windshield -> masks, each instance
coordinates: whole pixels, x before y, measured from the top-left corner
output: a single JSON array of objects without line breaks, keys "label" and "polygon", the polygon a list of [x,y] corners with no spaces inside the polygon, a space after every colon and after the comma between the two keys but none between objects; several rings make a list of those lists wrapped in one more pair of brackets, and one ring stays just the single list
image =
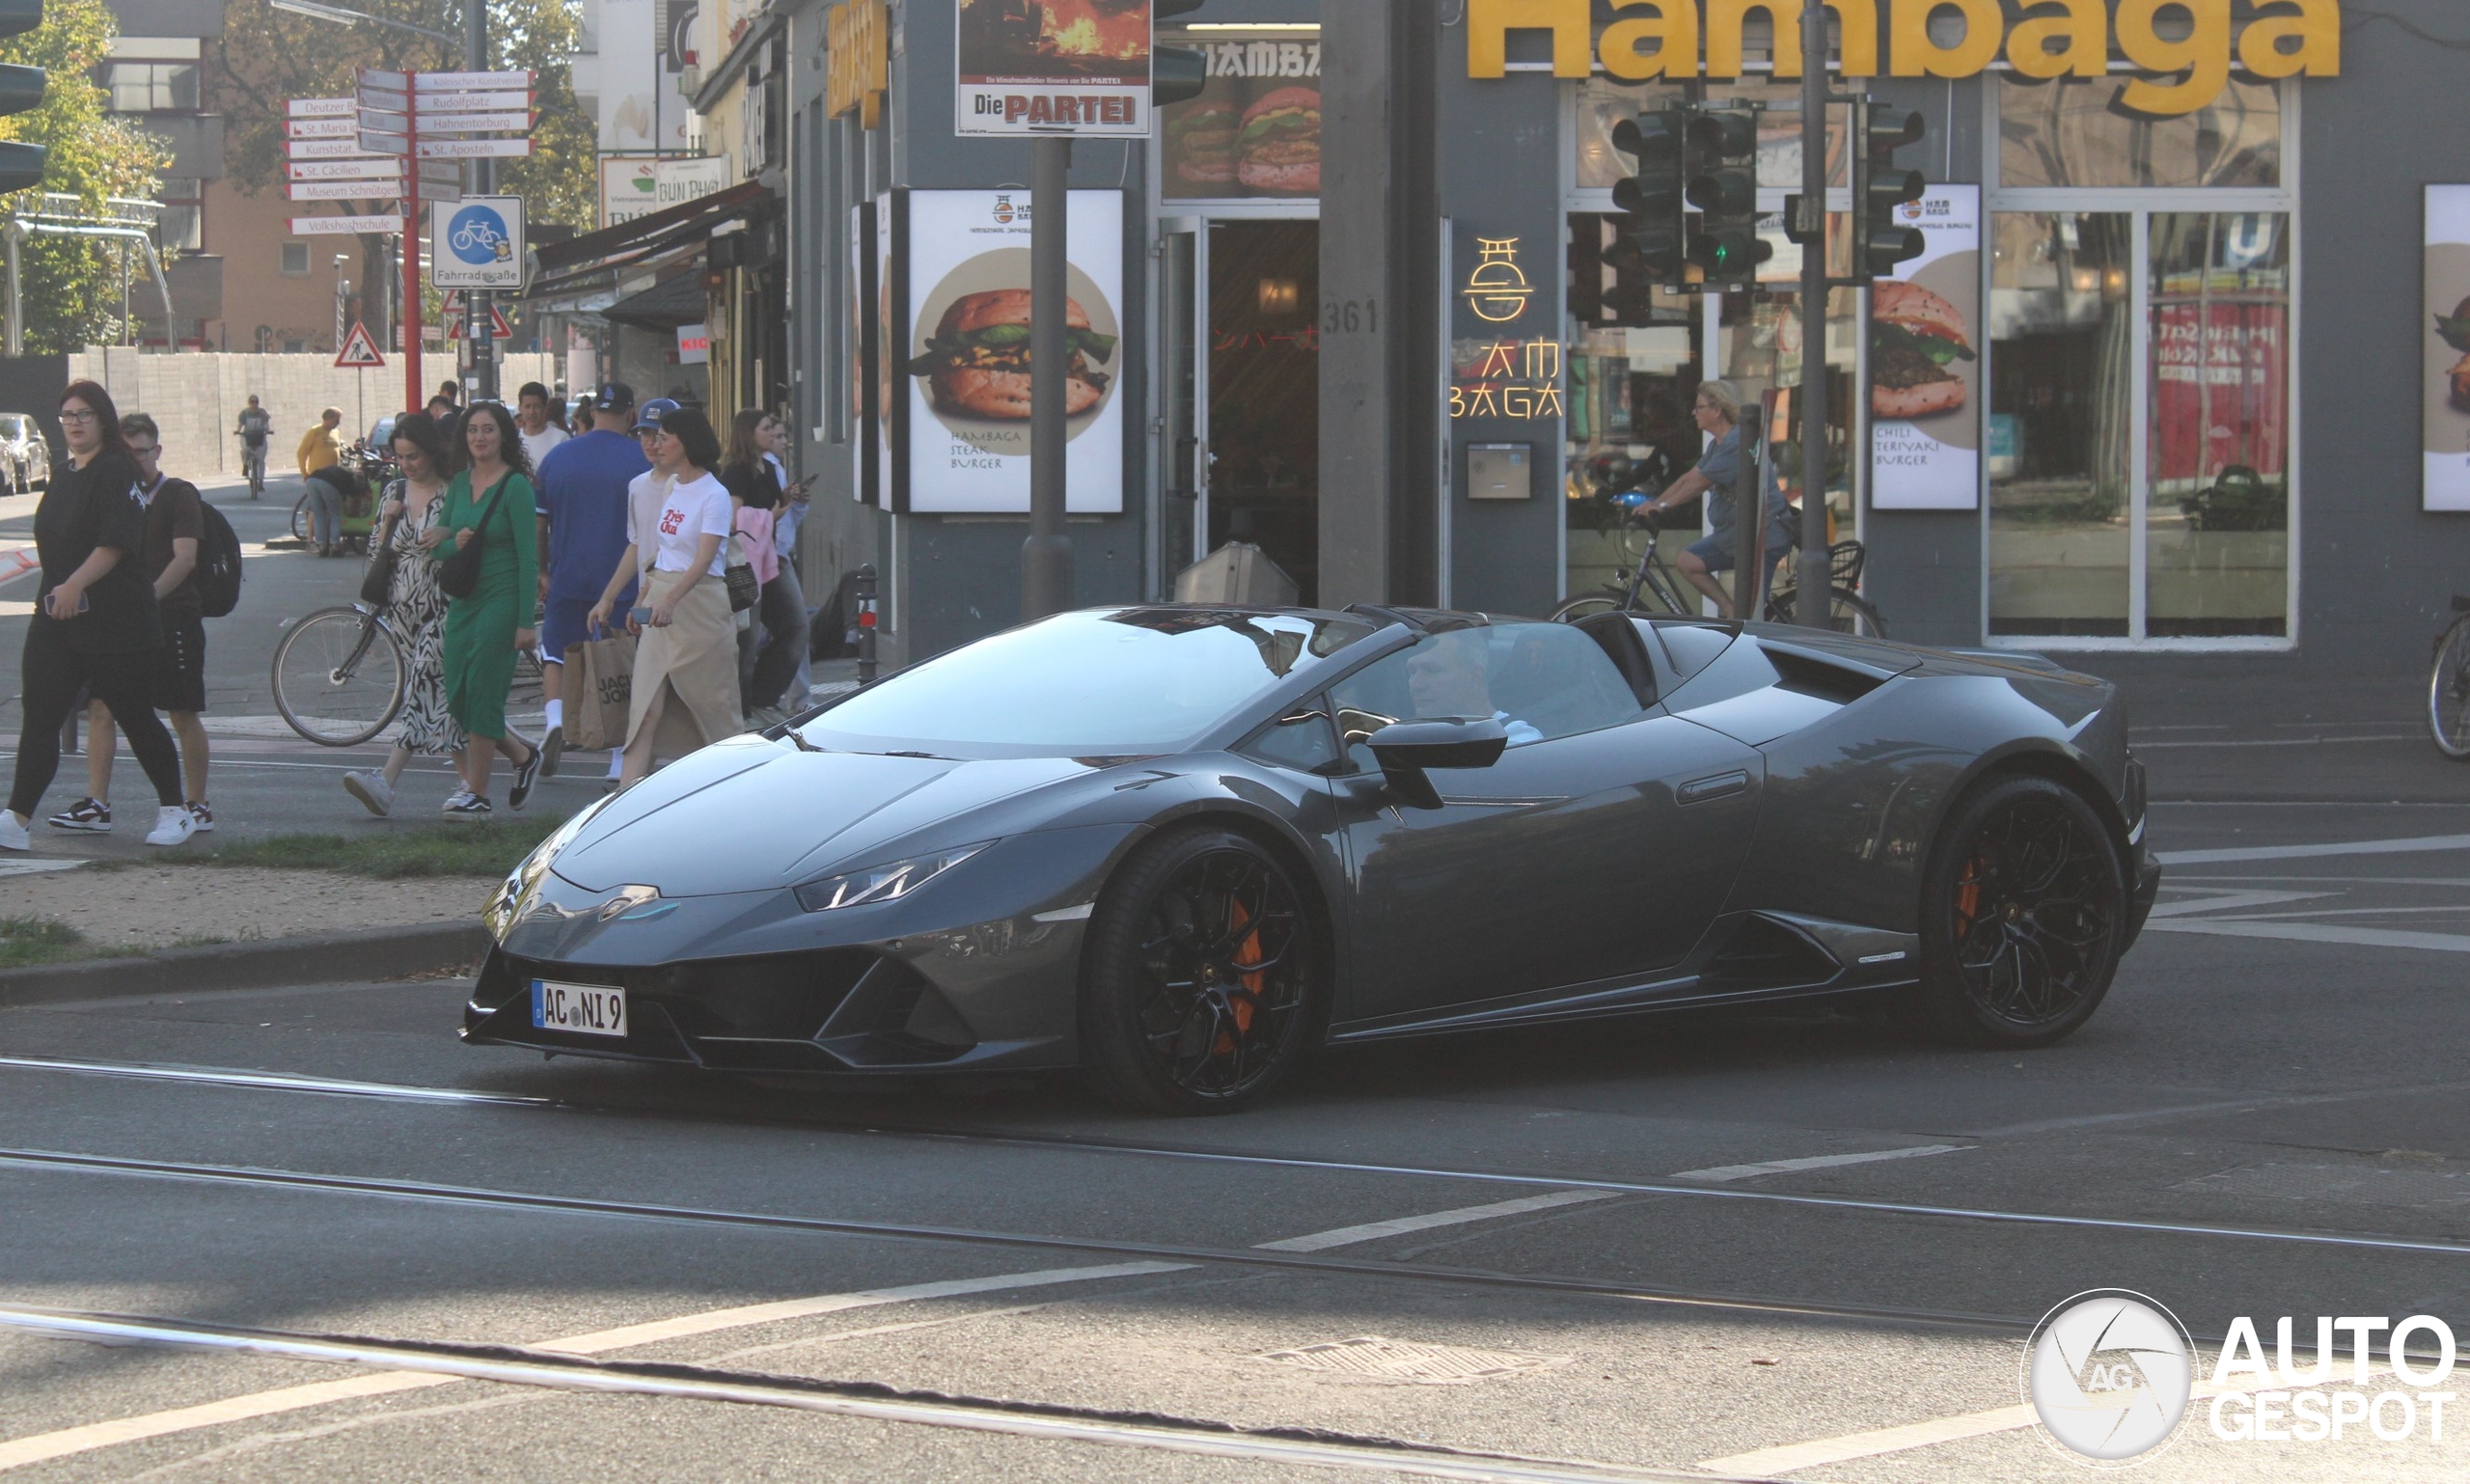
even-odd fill
[{"label": "windshield", "polygon": [[1149,756],[1182,751],[1285,676],[1312,669],[1377,629],[1357,618],[1182,607],[1155,607],[1061,615],[972,644],[908,670],[841,701],[800,729],[808,740],[826,749],[858,752],[916,752],[969,757]]}]

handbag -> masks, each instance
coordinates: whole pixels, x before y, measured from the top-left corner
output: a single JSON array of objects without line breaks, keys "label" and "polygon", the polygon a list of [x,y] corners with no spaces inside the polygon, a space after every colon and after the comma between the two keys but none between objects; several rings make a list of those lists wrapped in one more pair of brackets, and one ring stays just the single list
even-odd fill
[{"label": "handbag", "polygon": [[567,689],[563,724],[566,746],[582,751],[599,751],[622,747],[627,737],[636,640],[623,634],[607,635],[596,632],[591,640],[566,647],[564,655]]},{"label": "handbag", "polygon": [[733,531],[728,539],[727,557],[723,575],[732,614],[747,612],[755,607],[760,596],[760,583],[744,550],[743,537]]},{"label": "handbag", "polygon": [[398,520],[389,518],[371,544],[371,555],[358,594],[362,602],[372,606],[383,607],[390,601],[392,581],[399,563],[399,554],[392,545],[392,535]]},{"label": "handbag", "polygon": [[458,547],[440,563],[437,578],[439,589],[451,599],[470,598],[477,590],[488,528],[511,473],[497,481],[474,528],[474,539]]}]

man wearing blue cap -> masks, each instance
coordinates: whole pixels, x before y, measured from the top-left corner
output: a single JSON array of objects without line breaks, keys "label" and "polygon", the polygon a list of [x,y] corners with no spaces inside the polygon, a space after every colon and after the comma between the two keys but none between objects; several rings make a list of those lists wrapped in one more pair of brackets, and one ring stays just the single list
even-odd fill
[{"label": "man wearing blue cap", "polygon": [[[623,382],[602,383],[590,403],[590,430],[550,450],[538,468],[536,513],[539,520],[545,614],[540,629],[546,733],[543,742],[543,776],[553,776],[563,748],[562,692],[565,647],[588,641],[587,617],[627,545],[628,485],[650,467],[631,430],[635,422],[635,392]],[[609,777],[617,777],[620,755],[610,752]],[[622,612],[633,601],[631,585],[617,606]]]}]

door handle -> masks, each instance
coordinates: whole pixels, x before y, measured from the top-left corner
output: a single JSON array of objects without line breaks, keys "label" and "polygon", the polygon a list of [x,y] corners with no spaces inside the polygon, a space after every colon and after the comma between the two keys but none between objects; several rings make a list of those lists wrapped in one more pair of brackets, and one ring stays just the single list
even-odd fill
[{"label": "door handle", "polygon": [[1676,801],[1683,807],[1728,797],[1745,791],[1750,782],[1748,773],[1743,769],[1689,781],[1679,785],[1675,790]]}]

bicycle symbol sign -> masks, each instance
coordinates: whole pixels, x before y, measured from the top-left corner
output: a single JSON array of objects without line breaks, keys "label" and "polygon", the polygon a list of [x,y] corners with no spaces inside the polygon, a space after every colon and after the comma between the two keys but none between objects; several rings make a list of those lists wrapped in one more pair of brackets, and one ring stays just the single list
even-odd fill
[{"label": "bicycle symbol sign", "polygon": [[526,253],[523,204],[519,196],[466,197],[461,203],[437,203],[431,219],[430,276],[437,289],[516,289],[523,283]]},{"label": "bicycle symbol sign", "polygon": [[468,206],[452,219],[450,230],[450,246],[456,257],[465,262],[477,265],[508,261],[512,254],[511,239],[499,213],[487,206]]}]

